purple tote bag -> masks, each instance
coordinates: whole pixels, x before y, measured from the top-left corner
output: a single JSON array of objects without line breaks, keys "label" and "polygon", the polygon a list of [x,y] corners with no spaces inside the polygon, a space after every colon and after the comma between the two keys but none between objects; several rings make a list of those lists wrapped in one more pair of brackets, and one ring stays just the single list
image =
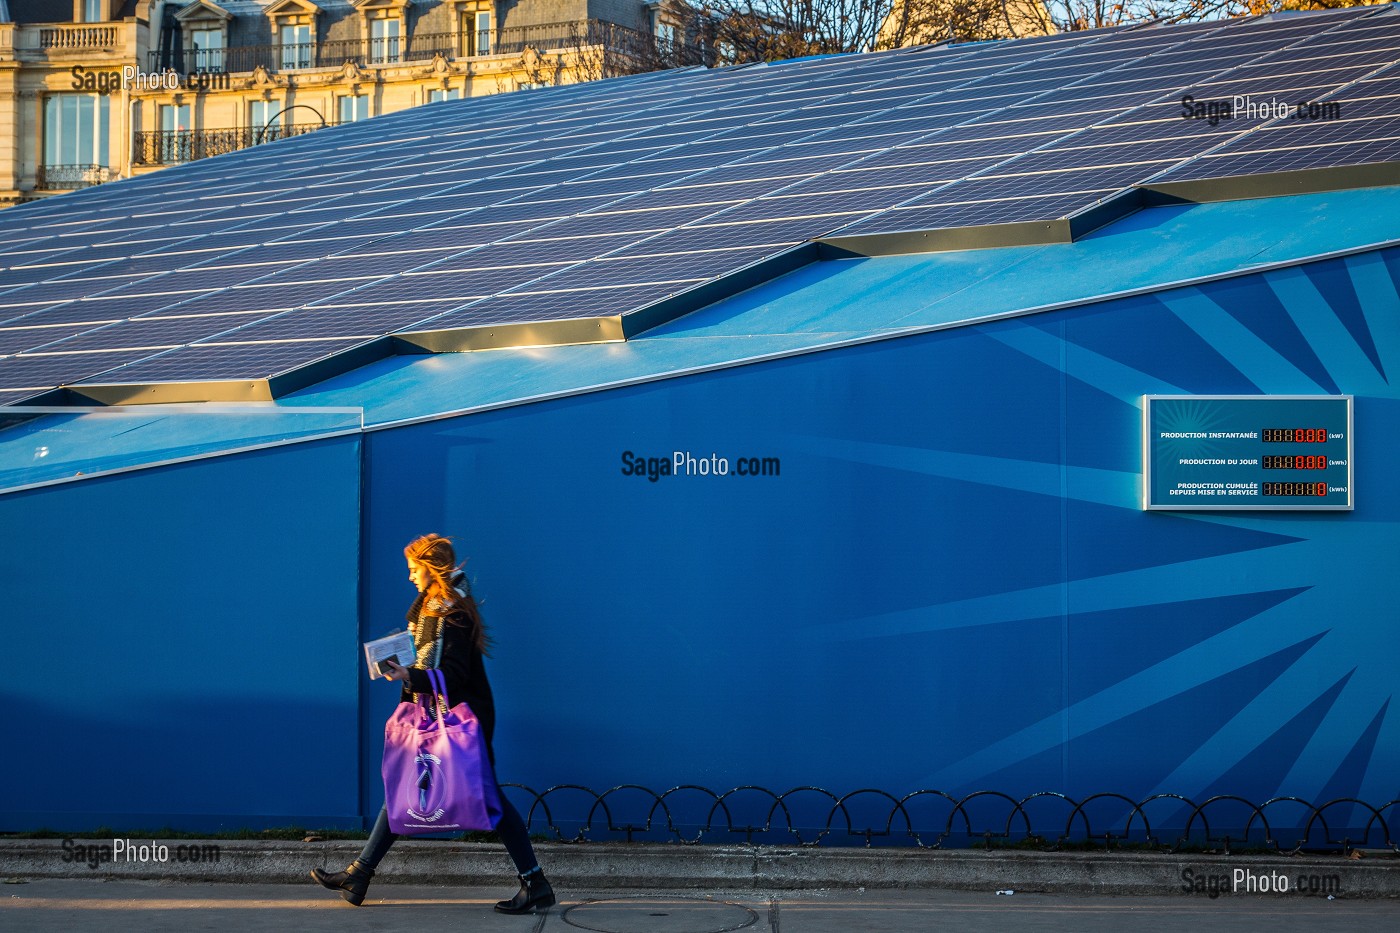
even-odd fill
[{"label": "purple tote bag", "polygon": [[382,771],[390,830],[399,834],[421,834],[494,829],[501,816],[500,795],[478,720],[464,701],[448,708],[444,676],[437,670],[426,671],[437,699],[435,716],[423,699],[400,703],[386,723]]}]

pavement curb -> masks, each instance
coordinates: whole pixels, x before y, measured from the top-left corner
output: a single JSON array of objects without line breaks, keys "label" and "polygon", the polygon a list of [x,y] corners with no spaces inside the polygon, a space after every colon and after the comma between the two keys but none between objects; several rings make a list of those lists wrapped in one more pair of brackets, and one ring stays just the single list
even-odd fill
[{"label": "pavement curb", "polygon": [[[1400,898],[1400,856],[1385,850],[1359,859],[1325,856],[1167,854],[1128,852],[1047,852],[992,850],[859,849],[643,844],[540,844],[536,849],[556,886],[577,890],[650,889],[771,890],[894,888],[1150,896],[1222,893],[1289,893],[1371,898]],[[110,839],[0,840],[0,878],[66,878],[253,883],[304,883],[311,867],[339,870],[359,854],[360,841],[284,842],[123,839],[119,850]],[[400,839],[379,869],[375,882],[495,886],[512,877],[514,870],[501,845]]]}]

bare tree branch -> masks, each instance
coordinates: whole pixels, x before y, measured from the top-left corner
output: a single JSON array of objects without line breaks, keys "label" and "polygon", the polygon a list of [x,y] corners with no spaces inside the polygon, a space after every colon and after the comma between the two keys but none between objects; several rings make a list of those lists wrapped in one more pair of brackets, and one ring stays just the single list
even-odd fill
[{"label": "bare tree branch", "polygon": [[644,33],[596,20],[578,23],[563,58],[523,60],[530,83],[554,83],[565,70],[581,81],[690,65],[724,65],[955,42],[981,41],[1097,29],[1152,22],[1168,23],[1207,20],[1291,10],[1332,8],[1387,2],[1383,0],[662,0],[655,33]]},{"label": "bare tree branch", "polygon": [[1318,9],[1384,2],[1380,0],[666,0],[661,17],[720,63],[770,61],[812,55],[865,51],[947,42],[974,41],[1096,29],[1151,22],[1186,22],[1274,12],[1285,9]]}]

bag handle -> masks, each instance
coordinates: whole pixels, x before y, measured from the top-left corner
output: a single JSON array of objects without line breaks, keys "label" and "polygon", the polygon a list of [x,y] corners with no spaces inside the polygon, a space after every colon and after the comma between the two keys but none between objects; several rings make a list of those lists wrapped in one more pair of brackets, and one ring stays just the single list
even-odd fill
[{"label": "bag handle", "polygon": [[443,712],[447,707],[448,699],[445,678],[441,671],[431,667],[426,672],[435,697],[440,697],[436,704],[438,721],[442,721]]}]

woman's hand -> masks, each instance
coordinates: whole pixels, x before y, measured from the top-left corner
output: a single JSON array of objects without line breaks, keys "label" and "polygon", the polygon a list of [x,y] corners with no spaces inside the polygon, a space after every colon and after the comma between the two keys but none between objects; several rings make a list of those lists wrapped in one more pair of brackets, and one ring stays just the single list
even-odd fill
[{"label": "woman's hand", "polygon": [[408,669],[401,666],[394,660],[390,659],[385,662],[389,669],[384,675],[388,680],[401,681],[406,684],[409,683],[409,673]]}]

